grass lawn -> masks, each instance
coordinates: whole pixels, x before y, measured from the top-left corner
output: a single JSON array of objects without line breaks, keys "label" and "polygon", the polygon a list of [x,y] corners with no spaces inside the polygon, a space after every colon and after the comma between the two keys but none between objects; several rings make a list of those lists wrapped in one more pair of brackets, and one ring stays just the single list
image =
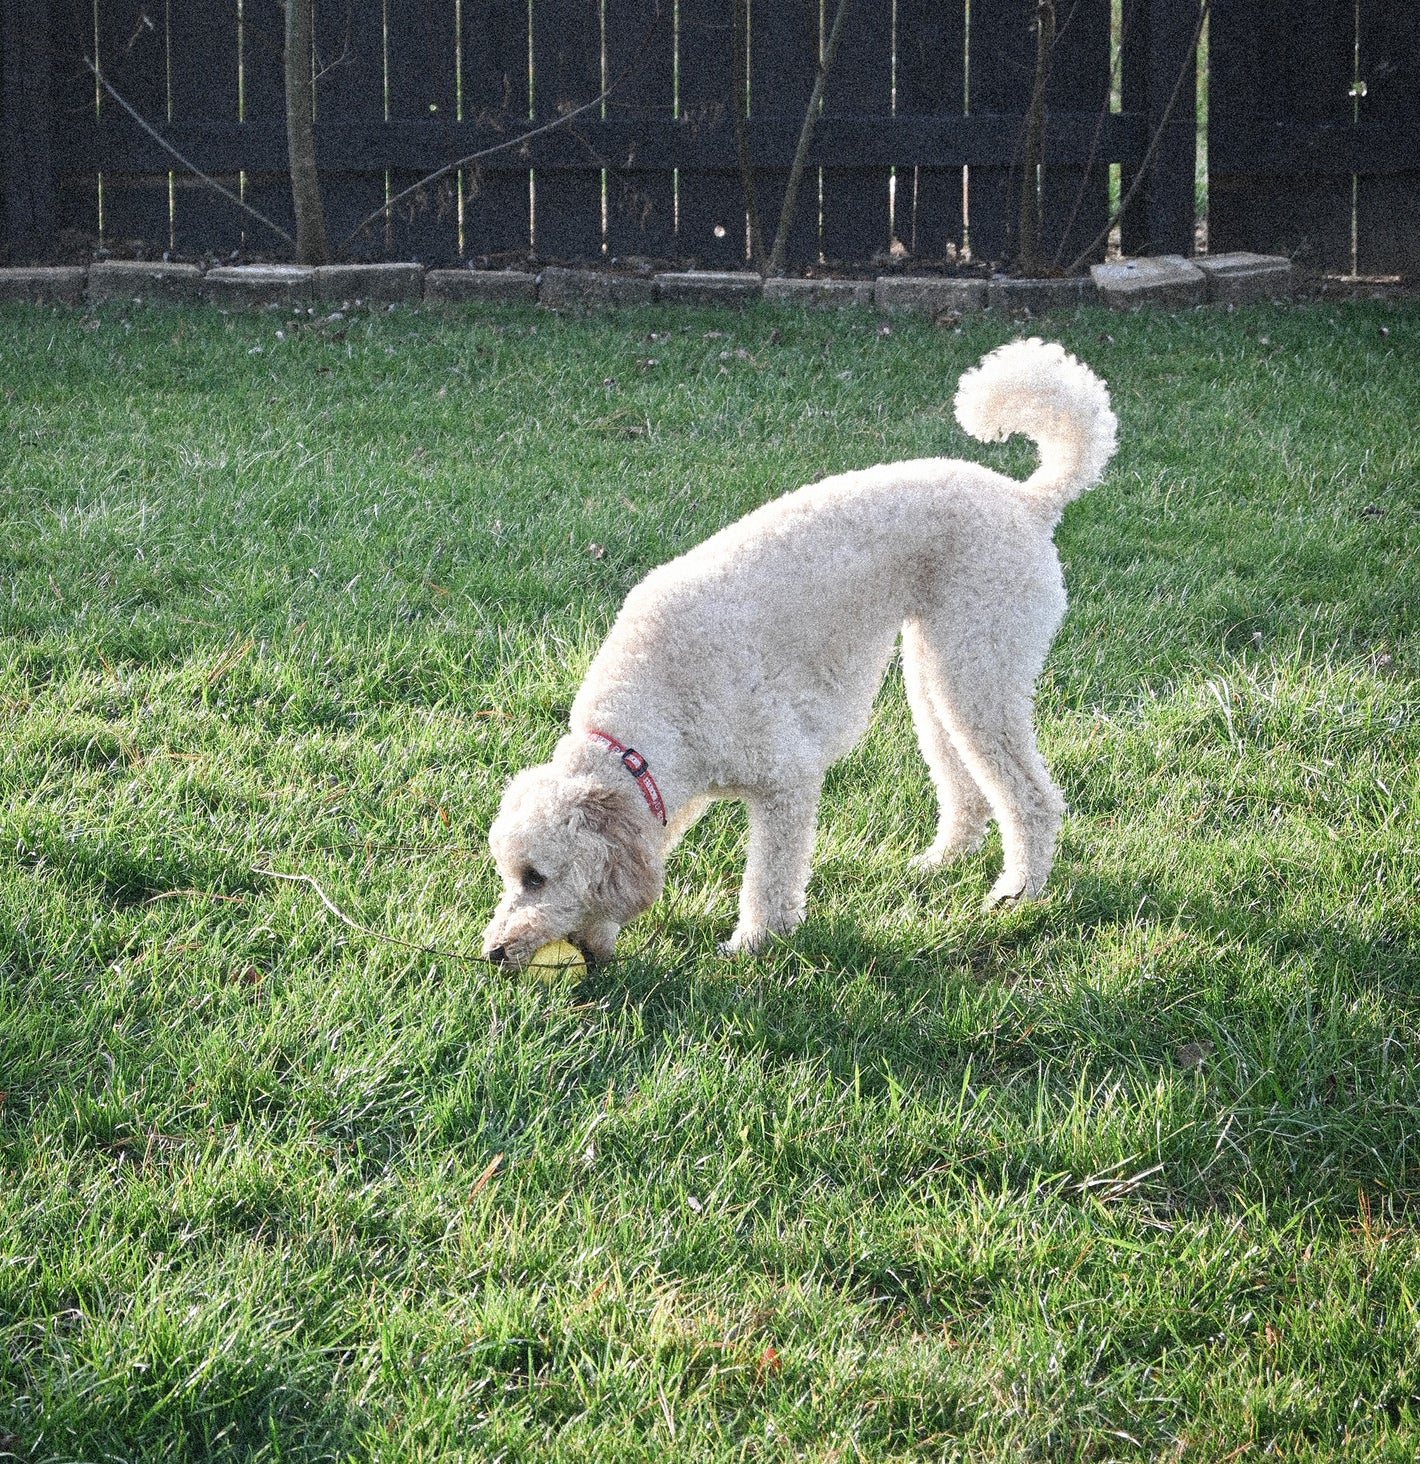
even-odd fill
[{"label": "grass lawn", "polygon": [[[716,1459],[1414,1459],[1420,1443],[1420,445],[1420,303],[1073,317],[1047,326],[1111,382],[1122,448],[1104,483],[1070,509],[1058,535],[1073,603],[1039,689],[1041,746],[1072,807],[1045,900],[982,915],[998,843],[941,877],[908,871],[934,820],[899,678],[888,676],[868,739],[829,777],[807,925],[755,963],[714,954],[732,925],[744,820],[715,809],[674,856],[664,901],[623,934],[623,958],[578,980],[521,981],[469,959],[497,889],[481,840],[507,776],[551,749],[584,668],[627,589],[650,567],[776,493],[832,471],[902,456],[959,452],[1024,473],[1029,448],[969,443],[949,412],[957,374],[1015,330],[992,316],[952,329],[864,314],[648,310],[580,321],[532,311],[358,314],[317,325],[185,310],[0,311],[0,1459]],[[256,872],[308,875],[368,936],[335,919],[308,885]]]}]

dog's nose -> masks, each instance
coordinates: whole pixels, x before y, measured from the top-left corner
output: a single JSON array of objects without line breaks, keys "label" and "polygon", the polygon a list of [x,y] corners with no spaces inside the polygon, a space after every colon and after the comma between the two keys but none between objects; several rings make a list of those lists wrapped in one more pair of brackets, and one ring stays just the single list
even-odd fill
[{"label": "dog's nose", "polygon": [[487,952],[487,959],[496,965],[501,965],[505,962],[507,953],[505,945],[500,945]]}]

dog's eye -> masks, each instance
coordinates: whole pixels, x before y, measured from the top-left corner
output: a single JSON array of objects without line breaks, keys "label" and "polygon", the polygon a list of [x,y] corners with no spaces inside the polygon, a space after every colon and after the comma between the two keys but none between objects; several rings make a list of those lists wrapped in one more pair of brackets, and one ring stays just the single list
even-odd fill
[{"label": "dog's eye", "polygon": [[541,888],[546,882],[544,876],[534,868],[528,867],[522,873],[521,878],[522,888],[529,890],[535,890]]}]

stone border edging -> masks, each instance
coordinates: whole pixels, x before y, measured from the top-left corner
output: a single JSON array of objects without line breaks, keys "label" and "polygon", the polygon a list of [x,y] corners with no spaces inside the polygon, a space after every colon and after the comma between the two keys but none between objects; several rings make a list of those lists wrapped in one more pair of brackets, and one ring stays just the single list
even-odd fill
[{"label": "stone border edging", "polygon": [[85,266],[0,268],[0,301],[74,305],[122,301],[165,303],[207,302],[226,309],[301,308],[352,302],[454,304],[473,302],[537,303],[552,309],[591,309],[662,302],[711,306],[740,306],[761,299],[819,307],[872,306],[883,311],[912,311],[940,316],[964,315],[994,308],[1044,315],[1093,303],[1121,309],[1190,307],[1207,303],[1233,304],[1291,296],[1295,273],[1287,258],[1239,252],[1214,256],[1157,256],[1095,264],[1089,275],[1062,279],[990,278],[890,275],[875,279],[763,279],[750,272],[691,271],[633,275],[549,265],[540,272],[426,268],[416,263],[215,266],[204,271],[192,264],[104,261]]}]

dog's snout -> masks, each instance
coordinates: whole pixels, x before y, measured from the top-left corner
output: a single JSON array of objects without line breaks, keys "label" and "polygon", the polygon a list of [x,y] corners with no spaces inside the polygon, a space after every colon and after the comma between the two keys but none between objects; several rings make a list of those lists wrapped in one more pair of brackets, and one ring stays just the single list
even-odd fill
[{"label": "dog's snout", "polygon": [[487,959],[495,965],[503,965],[507,957],[506,945],[501,944],[491,949],[487,954]]}]

